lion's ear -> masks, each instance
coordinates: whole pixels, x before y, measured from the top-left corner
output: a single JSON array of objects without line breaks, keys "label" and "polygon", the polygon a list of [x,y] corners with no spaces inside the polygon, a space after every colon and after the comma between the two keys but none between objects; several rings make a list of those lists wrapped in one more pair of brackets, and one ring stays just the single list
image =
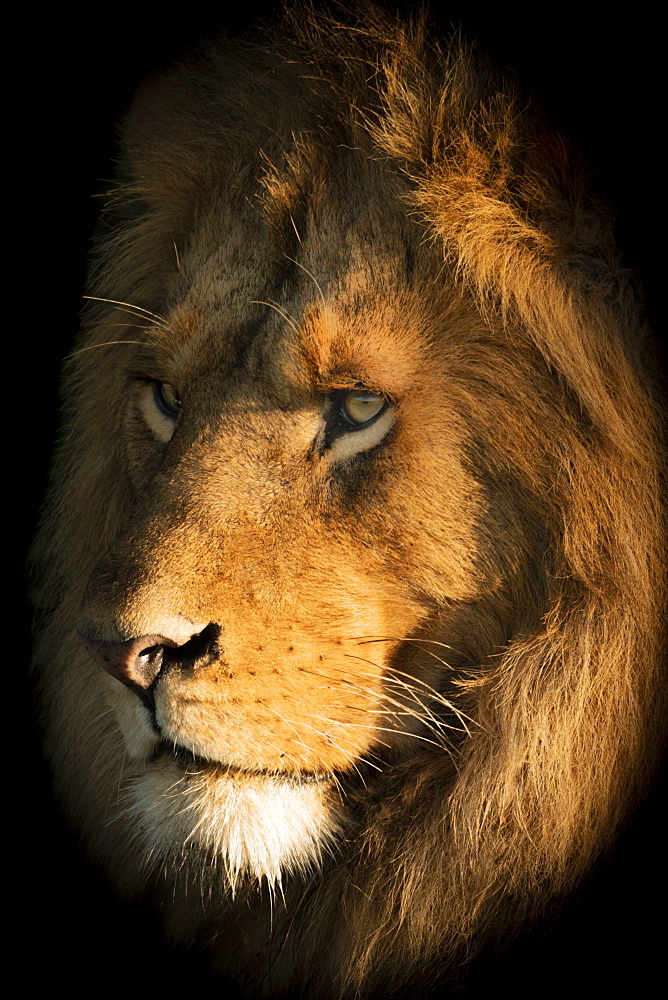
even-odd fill
[{"label": "lion's ear", "polygon": [[[124,250],[126,243],[136,240],[144,229],[150,229],[150,246],[171,246],[187,229],[196,209],[198,178],[195,170],[197,153],[194,134],[188,133],[186,112],[189,105],[195,110],[194,96],[189,92],[188,81],[178,72],[156,75],[141,84],[131,108],[119,125],[119,155],[115,164],[114,177],[100,191],[101,215],[93,240],[95,253],[111,260]],[[103,289],[102,293],[118,297],[118,289]]]},{"label": "lion's ear", "polygon": [[[196,206],[197,194],[215,160],[211,138],[203,131],[201,123],[208,119],[203,115],[202,96],[197,93],[197,73],[185,64],[170,72],[156,75],[143,82],[136,94],[132,105],[121,125],[121,157],[119,167],[119,191],[125,196],[119,202],[126,217],[134,218],[144,210],[161,210],[183,219],[193,213]],[[221,148],[216,143],[219,159]]]},{"label": "lion's ear", "polygon": [[235,190],[246,192],[249,185],[249,164],[256,163],[259,155],[270,156],[275,146],[282,150],[281,137],[297,134],[303,126],[305,113],[298,72],[277,59],[270,50],[258,52],[240,39],[228,44],[223,40],[164,73],[152,76],[141,85],[120,130],[127,177],[150,206],[158,205],[178,214],[200,210],[202,196],[234,198]]}]

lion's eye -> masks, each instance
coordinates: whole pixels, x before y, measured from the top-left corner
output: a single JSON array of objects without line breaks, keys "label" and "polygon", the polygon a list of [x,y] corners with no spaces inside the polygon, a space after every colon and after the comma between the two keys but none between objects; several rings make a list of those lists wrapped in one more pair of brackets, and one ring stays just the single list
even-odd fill
[{"label": "lion's eye", "polygon": [[159,410],[167,417],[172,420],[177,419],[181,406],[181,400],[177,389],[171,383],[163,382],[154,382],[154,399]]},{"label": "lion's eye", "polygon": [[396,414],[394,405],[385,395],[362,388],[349,390],[341,389],[334,392],[330,398],[332,407],[328,411],[321,443],[321,455],[327,453],[329,461],[335,462],[345,460],[373,449],[383,441],[394,424]]},{"label": "lion's eye", "polygon": [[140,378],[137,399],[138,408],[141,415],[154,437],[163,444],[169,443],[174,434],[181,409],[181,399],[177,388],[171,383]]},{"label": "lion's eye", "polygon": [[351,390],[343,393],[340,404],[340,411],[345,420],[354,427],[362,427],[379,416],[388,407],[388,402],[384,396],[364,390]]}]

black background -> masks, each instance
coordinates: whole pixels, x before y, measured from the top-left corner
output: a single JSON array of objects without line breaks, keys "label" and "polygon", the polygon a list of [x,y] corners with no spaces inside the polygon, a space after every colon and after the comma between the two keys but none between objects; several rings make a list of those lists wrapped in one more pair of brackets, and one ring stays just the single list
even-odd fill
[{"label": "black background", "polygon": [[[6,157],[11,176],[4,192],[8,211],[18,209],[17,235],[6,243],[17,271],[5,291],[5,302],[17,307],[4,336],[19,347],[18,376],[5,376],[22,425],[29,429],[6,485],[6,495],[18,497],[17,530],[10,533],[9,546],[17,542],[20,567],[45,489],[48,463],[58,419],[58,369],[77,327],[89,242],[97,211],[95,194],[113,171],[116,124],[141,79],[220,26],[235,30],[278,5],[249,2],[234,16],[220,6],[191,3],[172,9],[144,4],[89,8],[83,13],[54,5],[39,15],[27,9],[8,36],[7,53],[18,62],[4,101],[6,135],[16,135],[15,151]],[[637,4],[616,11],[604,4],[488,5],[432,3],[433,21],[443,29],[459,26],[542,97],[547,118],[584,152],[594,188],[605,194],[618,212],[618,235],[626,264],[642,278],[647,310],[659,335],[664,252],[662,120],[663,30],[649,9]],[[101,873],[84,865],[81,849],[63,827],[49,796],[48,776],[38,753],[15,755],[16,738],[10,732],[6,770],[22,798],[30,772],[28,800],[21,809],[21,826],[9,818],[8,880],[20,883],[15,926],[24,958],[16,958],[26,989],[69,988],[75,996],[87,990],[139,992],[208,988],[203,970],[162,947],[153,914],[123,907],[107,893]],[[554,926],[519,942],[501,958],[477,969],[463,996],[487,996],[493,988],[519,996],[641,996],[650,990],[665,961],[665,875],[661,793],[655,793],[621,840],[612,859]],[[38,737],[26,685],[19,687],[19,745],[37,745]],[[19,636],[14,669],[24,676],[29,610],[22,604],[9,636]],[[16,436],[6,423],[6,448]]]}]

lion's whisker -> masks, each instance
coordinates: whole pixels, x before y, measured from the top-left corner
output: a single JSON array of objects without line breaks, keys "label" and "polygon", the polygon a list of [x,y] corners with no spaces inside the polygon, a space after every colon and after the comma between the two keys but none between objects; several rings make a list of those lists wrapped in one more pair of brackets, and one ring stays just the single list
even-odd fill
[{"label": "lion's whisker", "polygon": [[[435,688],[424,680],[390,665],[384,669],[391,675],[399,675],[406,678],[411,685],[418,685],[423,688],[425,692],[430,694],[437,702],[455,714],[462,722],[466,721],[473,725],[477,723]],[[395,679],[393,676],[385,679]]]},{"label": "lion's whisker", "polygon": [[125,310],[138,317],[144,316],[152,319],[155,324],[166,332],[173,332],[173,328],[164,317],[143,307],[119,300],[90,295],[84,295],[83,298],[87,300],[100,302],[114,305]]},{"label": "lion's whisker", "polygon": [[[423,712],[418,712],[410,706],[391,697],[387,692],[370,688],[364,688],[357,682],[347,677],[340,679],[349,687],[368,698],[374,705],[373,712],[379,700],[387,704],[394,704],[398,710],[391,713],[395,716],[402,714],[417,720],[440,736],[443,729],[450,729],[456,732],[461,731],[434,714],[425,706],[406,683],[395,678],[394,682],[408,690],[422,708]],[[366,676],[375,680],[379,679],[371,674],[358,674],[357,676]],[[351,657],[373,665],[372,661],[367,660],[360,657]],[[308,671],[315,676],[323,676],[319,671],[312,670]],[[450,702],[445,702],[446,706],[450,709]],[[452,708],[454,714],[458,715],[456,709]],[[468,733],[466,726],[462,723],[466,732]]]},{"label": "lion's whisker", "polygon": [[[294,728],[296,726],[310,731],[321,737],[327,736],[323,731],[309,724],[302,720],[294,720],[291,722],[283,717],[277,710],[272,707],[271,709],[282,721],[296,732]],[[343,753],[347,753],[346,749],[337,741],[331,740],[331,744]],[[339,725],[332,720],[327,720],[332,726]],[[310,750],[306,743],[300,740],[305,749]],[[352,741],[349,746],[355,750],[355,745]],[[323,718],[316,716],[312,716],[312,718]]]},{"label": "lion's whisker", "polygon": [[321,287],[317,280],[310,270],[301,263],[295,259],[284,253],[285,258],[293,263],[308,275],[313,282],[318,292],[323,308],[326,308],[326,300]]},{"label": "lion's whisker", "polygon": [[[405,677],[411,682],[419,683],[436,701],[457,716],[463,724],[466,717],[459,709],[437,691],[424,682],[402,671],[390,667],[384,669],[391,674],[400,674]],[[399,677],[390,676],[386,674],[383,679],[387,683],[394,683],[411,692],[417,702],[435,719],[437,718],[419,699],[414,689]],[[346,654],[347,658],[357,659],[372,666],[379,666],[373,662],[363,657],[357,657],[352,654]],[[364,674],[360,675],[375,679],[373,674]],[[439,719],[439,725],[447,725],[444,721]]]},{"label": "lion's whisker", "polygon": [[428,743],[443,749],[443,745],[441,741],[432,740],[426,737],[408,730],[379,726],[375,724],[365,724],[357,722],[350,723],[341,721],[337,725],[356,728],[368,729],[374,731],[386,732],[395,735],[412,738]]},{"label": "lion's whisker", "polygon": [[141,346],[141,342],[128,340],[118,340],[116,341],[111,341],[90,345],[72,352],[64,357],[64,362],[82,353],[104,347],[124,344]]},{"label": "lion's whisker", "polygon": [[280,316],[285,320],[293,331],[294,332],[299,335],[299,326],[297,320],[293,317],[281,306],[275,302],[262,300],[251,300],[251,304],[257,304],[266,306],[273,309]]},{"label": "lion's whisker", "polygon": [[[367,688],[362,688],[357,682],[352,680],[348,677],[344,676],[340,681],[359,693],[363,694],[376,705],[380,699],[389,704],[393,703],[401,708],[403,714],[409,715],[424,721],[424,716],[415,712],[416,711],[404,703],[391,698],[389,694],[379,689]],[[326,676],[317,671],[309,670],[307,672],[315,676]],[[373,675],[369,674],[364,676],[373,677]]]}]

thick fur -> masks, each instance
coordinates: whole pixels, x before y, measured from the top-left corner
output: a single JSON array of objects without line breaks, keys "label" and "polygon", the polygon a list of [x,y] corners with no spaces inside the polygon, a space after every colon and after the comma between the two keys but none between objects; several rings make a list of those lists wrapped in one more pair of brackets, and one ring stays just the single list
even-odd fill
[{"label": "thick fur", "polygon": [[[616,256],[608,217],[586,194],[563,145],[487,65],[457,41],[438,49],[420,20],[400,24],[365,6],[363,21],[345,23],[303,9],[257,39],[220,43],[144,87],[124,123],[122,180],[97,252],[83,333],[67,369],[67,418],[49,507],[37,546],[40,622],[36,661],[57,785],[73,822],[123,893],[153,895],[174,938],[209,948],[216,967],[251,994],[335,997],[425,993],[483,946],[505,940],[568,894],[606,850],[653,774],[665,705],[659,670],[664,592],[659,409],[638,306]],[[76,634],[81,625],[102,642],[166,633],[182,644],[213,622],[220,634],[210,660],[162,672],[155,685],[155,724],[138,696],[95,665]],[[360,385],[389,400],[388,409],[370,426],[326,435],[334,398]],[[175,429],[156,408],[151,385],[177,385],[183,404]]]}]

